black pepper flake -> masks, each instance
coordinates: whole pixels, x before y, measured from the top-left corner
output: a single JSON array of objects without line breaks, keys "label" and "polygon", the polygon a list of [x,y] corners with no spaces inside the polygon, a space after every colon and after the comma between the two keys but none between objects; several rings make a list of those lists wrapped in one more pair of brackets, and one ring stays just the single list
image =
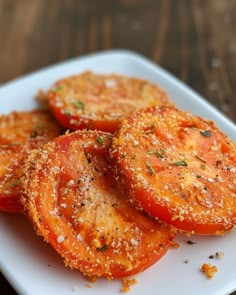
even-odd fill
[{"label": "black pepper flake", "polygon": [[209,259],[213,259],[214,257],[214,255],[210,255],[209,258]]},{"label": "black pepper flake", "polygon": [[197,244],[197,242],[194,242],[190,240],[188,240],[187,243],[189,245]]},{"label": "black pepper flake", "polygon": [[223,162],[221,160],[217,160],[216,163],[216,167],[217,167]]},{"label": "black pepper flake", "polygon": [[108,248],[108,246],[106,244],[100,248],[96,248],[97,252],[103,252],[107,250]]},{"label": "black pepper flake", "polygon": [[91,157],[90,159],[88,151],[84,151],[85,156],[89,164],[92,162]]},{"label": "black pepper flake", "polygon": [[211,137],[212,135],[211,131],[209,130],[205,130],[207,131],[200,131],[200,134],[205,137]]},{"label": "black pepper flake", "polygon": [[33,131],[30,135],[30,138],[36,138],[38,136],[38,132],[37,131]]}]

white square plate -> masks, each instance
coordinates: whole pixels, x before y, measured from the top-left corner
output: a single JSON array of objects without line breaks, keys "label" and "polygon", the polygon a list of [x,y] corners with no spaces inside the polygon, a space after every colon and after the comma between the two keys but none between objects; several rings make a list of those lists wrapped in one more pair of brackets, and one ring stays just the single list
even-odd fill
[{"label": "white square plate", "polygon": [[[98,73],[111,73],[111,72],[144,78],[156,83],[168,91],[172,99],[180,109],[187,110],[206,118],[214,120],[221,130],[228,134],[230,138],[236,141],[236,129],[235,125],[193,91],[162,69],[139,55],[126,51],[109,51],[67,61],[29,75],[2,86],[0,90],[0,113],[7,113],[13,110],[29,110],[37,106],[34,100],[36,94],[39,89],[48,89],[56,79],[87,70],[91,70]],[[45,243],[38,237],[25,217],[15,214],[0,213],[0,231],[1,235],[0,252],[0,263],[1,271],[6,277],[19,294],[30,295],[54,294],[61,295],[77,294],[90,295],[100,294],[105,295],[120,294],[121,281],[116,280],[109,282],[100,278],[96,283],[89,283],[93,288],[88,288],[88,282],[75,270],[65,268],[61,259],[50,246]],[[196,295],[202,294],[213,295],[219,295],[228,294],[236,289],[236,256],[235,252],[236,238],[236,230],[223,237],[202,237],[193,236],[189,238],[180,235],[177,240],[181,247],[177,250],[171,250],[156,264],[144,272],[135,276],[138,282],[129,293],[138,295],[149,294],[163,294],[168,295],[179,294],[183,295],[187,294]],[[206,262],[212,263],[218,267],[218,271],[214,279],[208,280],[200,271],[200,266]],[[224,259],[209,259],[209,255],[218,252],[224,252]],[[197,243],[192,245],[186,244],[189,239]],[[186,259],[190,263],[185,263]]]}]

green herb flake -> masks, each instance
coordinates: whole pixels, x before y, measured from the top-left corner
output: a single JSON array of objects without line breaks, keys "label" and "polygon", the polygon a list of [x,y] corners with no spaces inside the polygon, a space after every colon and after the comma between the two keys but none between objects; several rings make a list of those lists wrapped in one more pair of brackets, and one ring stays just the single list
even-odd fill
[{"label": "green herb flake", "polygon": [[90,122],[88,125],[87,130],[91,130],[93,126],[93,122]]},{"label": "green herb flake", "polygon": [[71,112],[66,110],[65,109],[64,113],[66,116],[71,117]]},{"label": "green herb flake", "polygon": [[173,165],[178,166],[186,166],[187,167],[188,166],[186,162],[184,160],[180,160],[182,161],[179,161],[172,163]]},{"label": "green herb flake", "polygon": [[103,252],[107,250],[108,250],[108,246],[106,244],[100,248],[96,248],[97,252]]},{"label": "green herb flake", "polygon": [[126,158],[127,156],[127,155],[125,151],[122,155],[123,158]]},{"label": "green herb flake", "polygon": [[163,158],[163,155],[157,151],[155,150],[151,150],[147,153],[150,155],[154,154],[159,158]]},{"label": "green herb flake", "polygon": [[19,185],[19,180],[14,180],[13,182],[9,183],[8,187],[9,185],[9,187],[13,187],[17,185],[18,183]]},{"label": "green herb flake", "polygon": [[64,89],[64,86],[63,85],[59,85],[55,87],[54,87],[53,91],[56,92],[57,92]]},{"label": "green herb flake", "polygon": [[82,101],[76,100],[78,101],[74,101],[73,104],[79,111],[79,109],[83,110],[85,105]]},{"label": "green herb flake", "polygon": [[150,126],[150,130],[153,131],[155,128],[155,124],[153,124]]},{"label": "green herb flake", "polygon": [[103,145],[104,144],[102,139],[99,135],[96,140],[96,142],[100,144],[101,145]]},{"label": "green herb flake", "polygon": [[131,158],[132,160],[136,159],[136,154],[133,154]]},{"label": "green herb flake", "polygon": [[149,170],[150,174],[153,175],[155,174],[155,172],[150,163],[146,161],[146,165],[148,170]]},{"label": "green herb flake", "polygon": [[204,171],[206,169],[206,165],[202,164],[201,163],[201,167]]},{"label": "green herb flake", "polygon": [[204,163],[206,163],[206,161],[200,157],[196,155],[194,156],[199,160]]},{"label": "green herb flake", "polygon": [[205,130],[207,131],[200,131],[200,134],[205,137],[211,137],[212,135],[211,131],[209,130]]}]

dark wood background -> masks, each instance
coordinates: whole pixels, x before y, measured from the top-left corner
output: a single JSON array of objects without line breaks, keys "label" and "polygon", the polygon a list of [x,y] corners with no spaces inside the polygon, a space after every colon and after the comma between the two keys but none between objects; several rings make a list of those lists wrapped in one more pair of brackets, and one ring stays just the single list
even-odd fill
[{"label": "dark wood background", "polygon": [[[77,0],[0,0],[0,84],[8,81],[35,70],[55,63],[59,61],[93,52],[110,49],[129,49],[142,54],[153,61],[159,64],[189,85],[213,104],[229,118],[236,123],[236,0]],[[16,294],[1,275],[0,280],[0,294]]]}]

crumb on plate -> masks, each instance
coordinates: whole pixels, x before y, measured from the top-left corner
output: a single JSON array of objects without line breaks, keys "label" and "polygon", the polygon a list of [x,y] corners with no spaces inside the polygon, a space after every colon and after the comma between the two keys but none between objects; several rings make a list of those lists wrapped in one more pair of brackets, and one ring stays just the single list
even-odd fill
[{"label": "crumb on plate", "polygon": [[129,288],[133,285],[137,284],[137,280],[135,278],[129,279],[126,278],[122,280],[122,283],[121,292],[127,292],[131,290],[131,288]]},{"label": "crumb on plate", "polygon": [[218,271],[217,267],[214,265],[209,264],[211,263],[204,263],[201,267],[201,271],[206,275],[208,279],[212,279],[217,271]]},{"label": "crumb on plate", "polygon": [[175,241],[174,240],[171,244],[171,249],[177,250],[180,246],[180,244]]}]

